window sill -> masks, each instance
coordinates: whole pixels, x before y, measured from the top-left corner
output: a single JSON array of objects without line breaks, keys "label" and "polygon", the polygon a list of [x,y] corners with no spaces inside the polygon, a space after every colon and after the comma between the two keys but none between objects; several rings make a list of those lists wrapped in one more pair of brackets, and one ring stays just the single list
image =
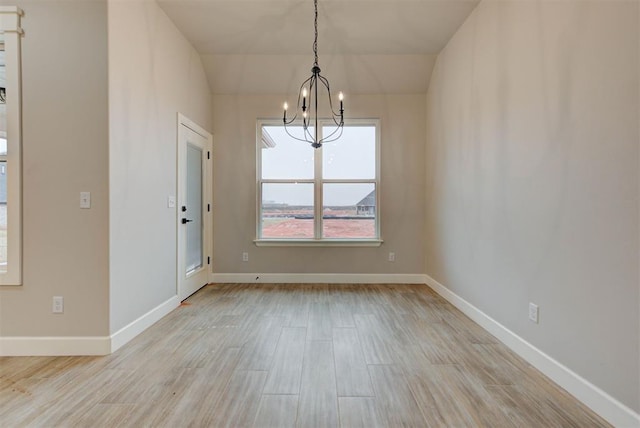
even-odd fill
[{"label": "window sill", "polygon": [[360,240],[356,239],[337,239],[333,240],[329,239],[320,240],[304,239],[259,239],[254,241],[255,245],[257,246],[292,247],[379,247],[384,242],[380,239],[364,239]]}]

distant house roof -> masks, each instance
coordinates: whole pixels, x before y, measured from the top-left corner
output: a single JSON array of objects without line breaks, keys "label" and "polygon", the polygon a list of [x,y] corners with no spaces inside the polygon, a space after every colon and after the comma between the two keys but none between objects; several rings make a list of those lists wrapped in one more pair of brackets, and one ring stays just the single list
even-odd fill
[{"label": "distant house roof", "polygon": [[262,131],[262,136],[261,140],[262,144],[262,148],[273,148],[277,145],[273,139],[267,131],[263,126]]},{"label": "distant house roof", "polygon": [[358,201],[357,206],[374,206],[376,205],[375,196],[375,190],[373,190],[359,202]]}]

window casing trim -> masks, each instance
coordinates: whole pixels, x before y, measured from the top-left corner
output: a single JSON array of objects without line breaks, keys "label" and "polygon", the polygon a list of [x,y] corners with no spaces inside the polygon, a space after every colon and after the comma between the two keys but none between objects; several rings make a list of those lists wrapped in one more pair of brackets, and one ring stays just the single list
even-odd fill
[{"label": "window casing trim", "polygon": [[[379,118],[346,119],[344,127],[375,126],[375,155],[376,159],[375,170],[375,177],[371,179],[322,179],[322,147],[313,150],[320,151],[320,156],[314,156],[314,178],[306,179],[262,179],[262,159],[261,154],[262,126],[282,126],[282,119],[257,119],[256,124],[256,237],[254,241],[256,246],[338,246],[365,247],[380,246],[383,242],[381,234],[380,185],[381,160],[380,155],[380,133],[381,122]],[[374,183],[376,203],[375,238],[322,238],[323,185],[332,183]],[[267,183],[300,184],[306,183],[314,185],[314,218],[320,218],[320,221],[314,221],[314,238],[262,238],[262,185]],[[334,125],[332,120],[324,118],[319,121],[319,127]],[[295,123],[291,126],[299,125]]]},{"label": "window casing trim", "polygon": [[364,239],[339,239],[335,238],[311,239],[263,239],[254,240],[255,245],[259,247],[281,247],[286,246],[309,247],[378,247],[382,245],[384,241],[380,239],[372,239],[368,238]]},{"label": "window casing trim", "polygon": [[20,26],[20,19],[23,14],[22,10],[14,6],[0,6],[0,31],[3,35],[5,55],[6,85],[7,89],[6,98],[6,123],[7,155],[0,156],[0,160],[6,161],[7,169],[7,262],[6,271],[0,272],[0,285],[22,285],[22,168],[21,145],[22,140],[21,103],[21,36],[24,32]]}]

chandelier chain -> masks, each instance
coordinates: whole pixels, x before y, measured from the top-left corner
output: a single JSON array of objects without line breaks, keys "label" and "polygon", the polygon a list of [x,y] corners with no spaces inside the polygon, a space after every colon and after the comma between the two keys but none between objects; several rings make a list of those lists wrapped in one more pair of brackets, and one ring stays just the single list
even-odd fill
[{"label": "chandelier chain", "polygon": [[314,19],[314,39],[313,48],[315,59],[314,65],[318,67],[318,55],[317,51],[318,29],[318,17],[317,0],[314,0],[314,8],[315,12]]}]

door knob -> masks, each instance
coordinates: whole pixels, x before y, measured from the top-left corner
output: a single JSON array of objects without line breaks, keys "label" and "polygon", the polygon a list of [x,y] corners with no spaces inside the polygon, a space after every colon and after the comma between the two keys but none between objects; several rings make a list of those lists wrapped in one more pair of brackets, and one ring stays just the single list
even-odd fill
[{"label": "door knob", "polygon": [[182,224],[185,224],[189,222],[190,222],[194,221],[186,218],[182,218],[182,221],[181,219]]}]

